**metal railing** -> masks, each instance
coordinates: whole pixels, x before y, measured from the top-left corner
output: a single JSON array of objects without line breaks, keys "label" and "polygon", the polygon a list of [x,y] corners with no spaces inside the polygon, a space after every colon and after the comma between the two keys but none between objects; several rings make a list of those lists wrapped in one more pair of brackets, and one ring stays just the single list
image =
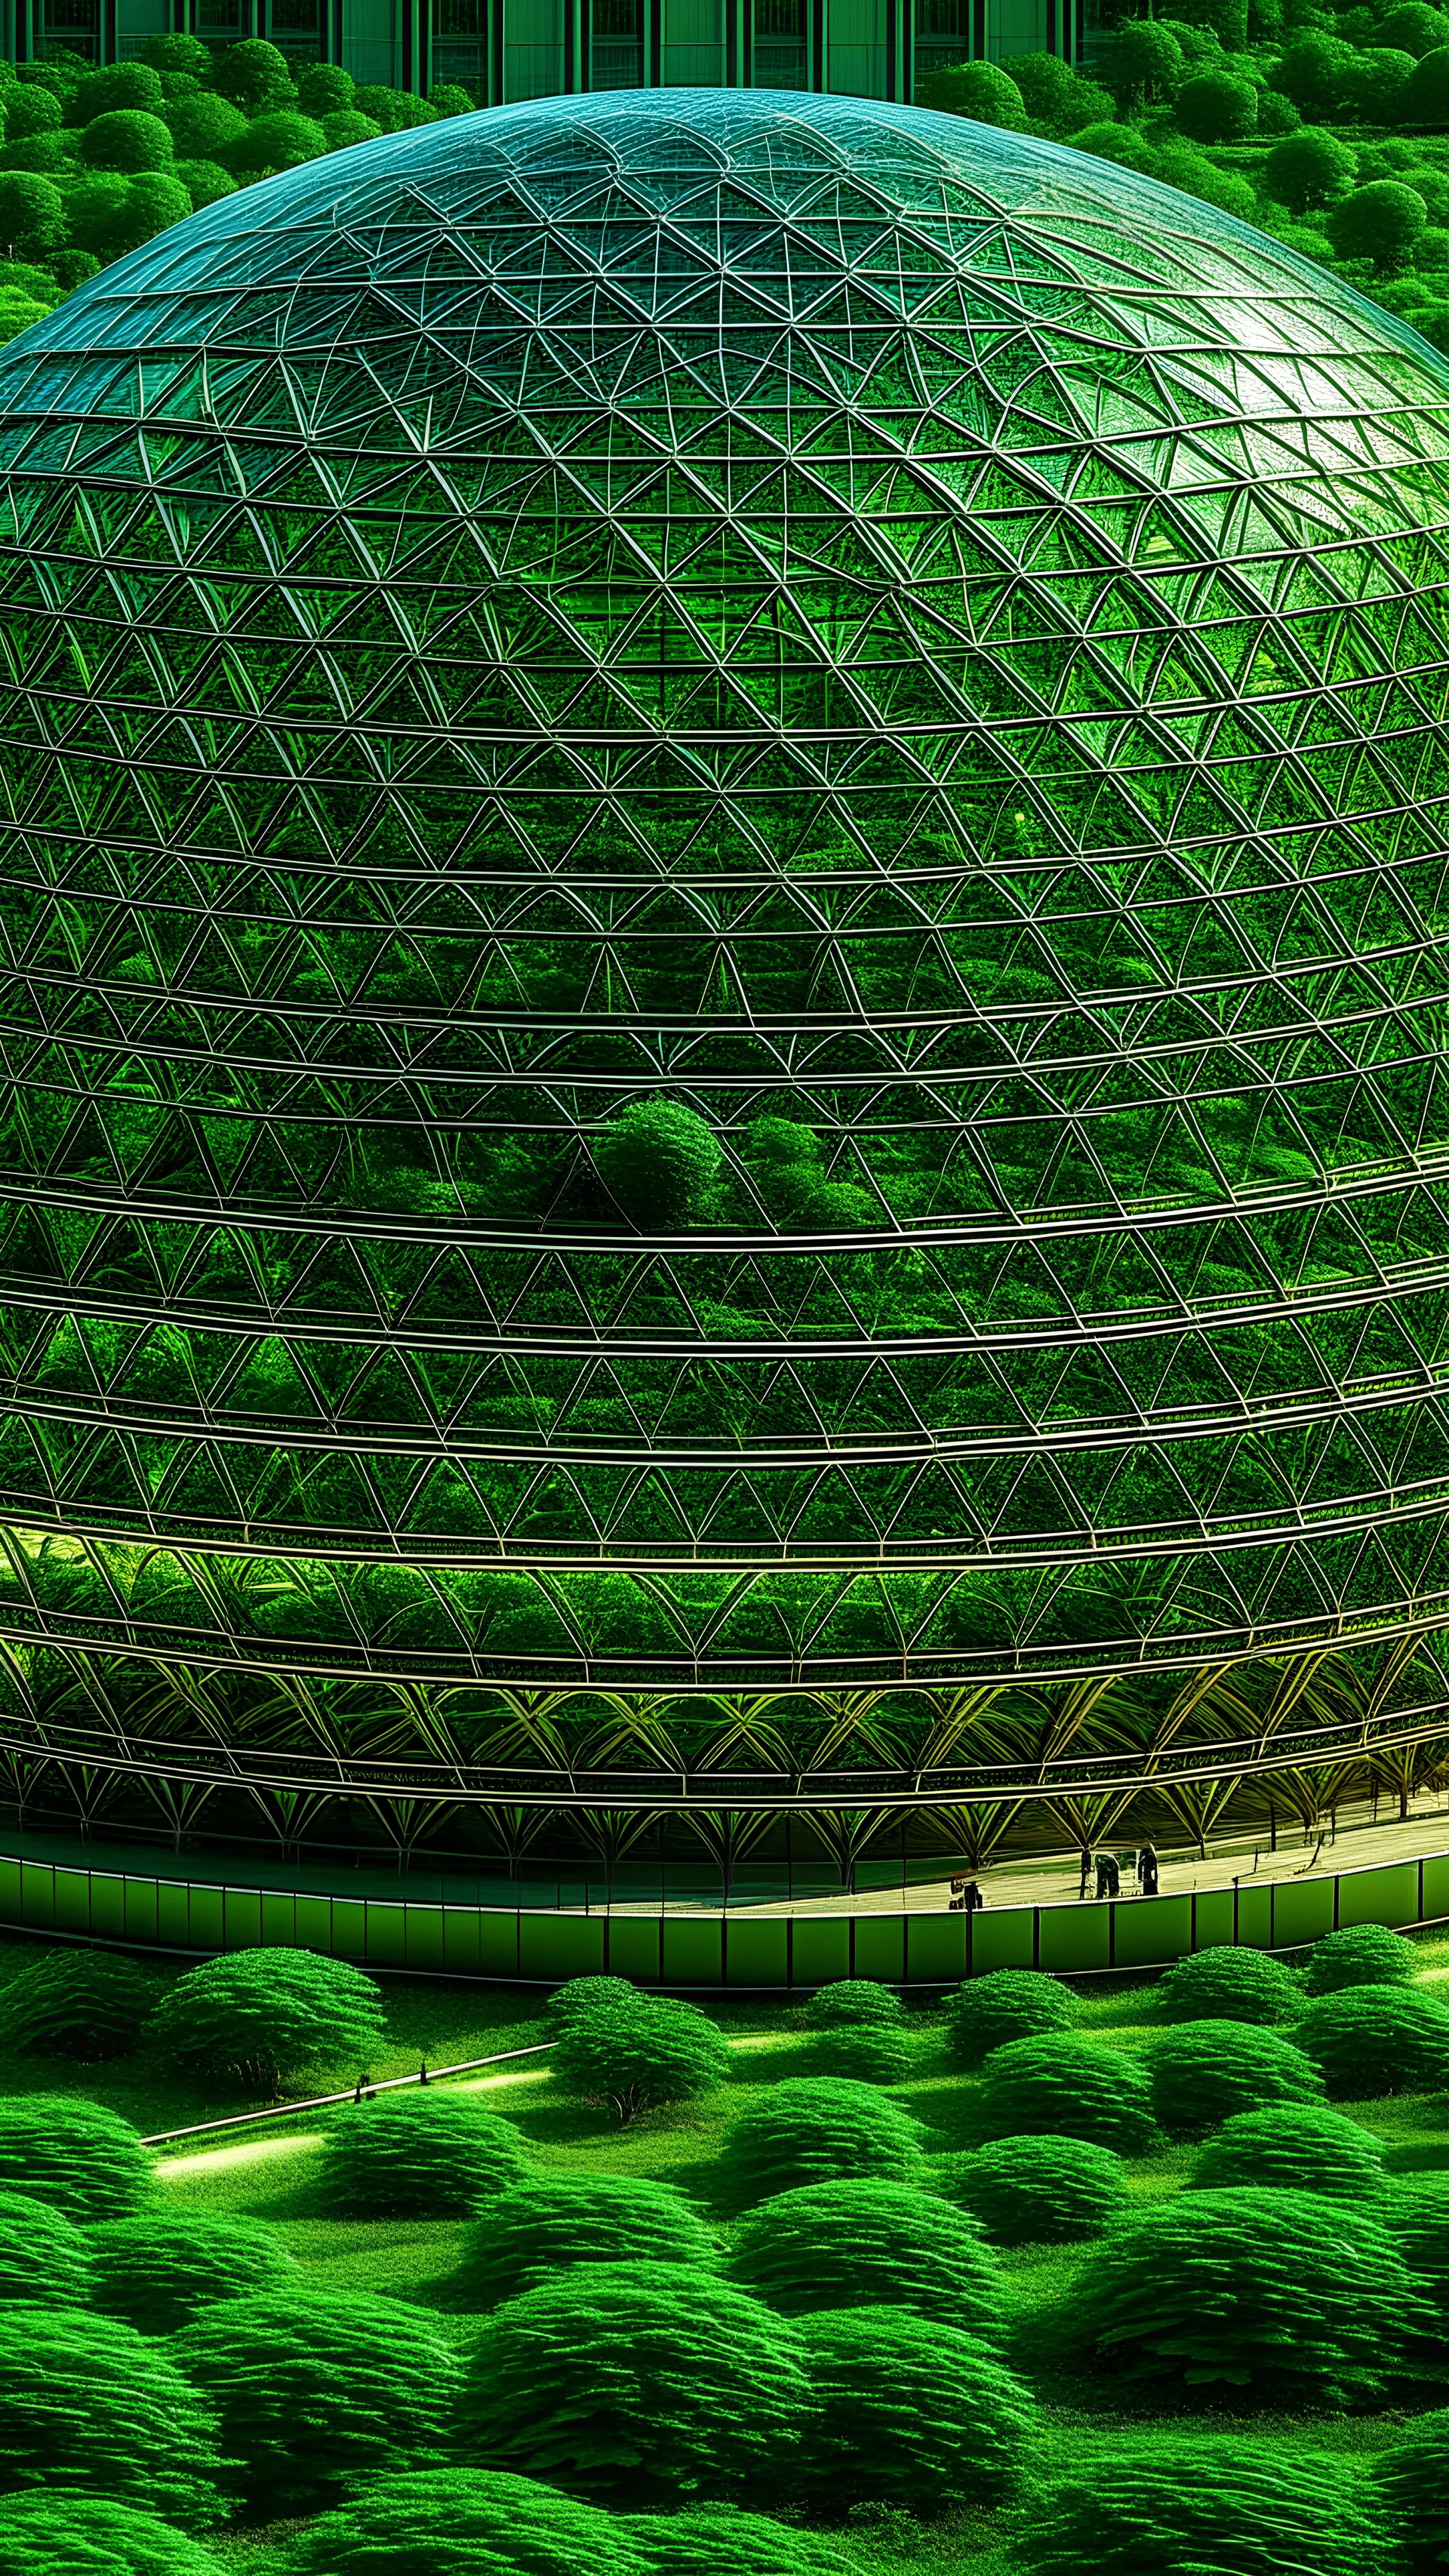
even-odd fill
[{"label": "metal railing", "polygon": [[264,2110],[236,2115],[146,2137],[140,2143],[154,2146],[297,2115],[322,2108],[354,2103],[387,2090],[414,2088],[519,2058],[547,2053],[554,2043],[550,2041],[500,2052],[495,2055],[431,2070],[423,2062],[418,2074],[372,2082],[362,2080],[352,2088],[326,2096],[275,2105]]}]

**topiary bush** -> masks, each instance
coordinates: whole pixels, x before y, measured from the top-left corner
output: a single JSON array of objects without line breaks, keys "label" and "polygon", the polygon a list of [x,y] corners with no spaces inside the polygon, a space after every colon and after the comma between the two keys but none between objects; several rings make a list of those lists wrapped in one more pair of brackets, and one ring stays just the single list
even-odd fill
[{"label": "topiary bush", "polygon": [[11,2306],[32,2303],[71,2309],[82,2308],[91,2298],[93,2275],[93,2239],[58,2209],[19,2190],[0,2193],[0,2305]]},{"label": "topiary bush", "polygon": [[173,139],[168,126],[159,116],[136,110],[118,110],[98,117],[86,126],[81,137],[81,159],[91,168],[129,173],[166,170],[174,159]]},{"label": "topiary bush", "polygon": [[1199,2133],[1240,2112],[1258,2110],[1272,2103],[1314,2103],[1322,2100],[1324,2088],[1320,2069],[1292,2041],[1262,2027],[1213,2021],[1176,2028],[1165,2034],[1150,2056],[1153,2107],[1163,2129],[1180,2136]]},{"label": "topiary bush", "polygon": [[876,2307],[812,2315],[800,2327],[816,2406],[804,2430],[803,2484],[834,2512],[855,2501],[881,2502],[932,2515],[952,2506],[996,2504],[1010,2492],[1036,2422],[1031,2394],[988,2346],[955,2327],[900,2309]]},{"label": "topiary bush", "polygon": [[251,118],[240,138],[228,148],[228,166],[240,177],[253,177],[297,167],[325,154],[329,140],[319,122],[288,109],[281,109]]},{"label": "topiary bush", "polygon": [[1146,2155],[1160,2144],[1148,2075],[1135,2059],[1073,2037],[1043,2037],[1017,2041],[993,2051],[985,2063],[980,2109],[982,2135],[997,2139],[1029,2134],[1056,2135],[1082,2139],[1124,2155]]},{"label": "topiary bush", "polygon": [[1415,248],[1427,225],[1427,211],[1416,191],[1398,180],[1380,180],[1357,188],[1332,209],[1327,220],[1330,235],[1342,259],[1368,259],[1380,273],[1391,275],[1410,265]]},{"label": "topiary bush", "polygon": [[1258,90],[1252,82],[1237,79],[1225,71],[1199,72],[1182,83],[1175,97],[1174,112],[1179,130],[1195,142],[1209,145],[1243,141],[1255,132],[1258,118]]},{"label": "topiary bush", "polygon": [[130,2214],[148,2202],[155,2187],[154,2167],[135,2127],[108,2108],[72,2095],[35,2094],[0,2098],[0,2190],[17,2191],[57,2209],[78,2224]]},{"label": "topiary bush", "polygon": [[492,2312],[473,2346],[460,2422],[464,2444],[489,2465],[514,2468],[571,2491],[633,2503],[667,2505],[694,2494],[759,2493],[790,2478],[800,2427],[813,2402],[798,2327],[740,2289],[692,2267],[639,2263],[593,2266],[559,2275]]},{"label": "topiary bush", "polygon": [[550,2176],[509,2187],[489,2202],[485,2217],[468,2232],[455,2278],[459,2289],[483,2308],[528,2292],[562,2270],[584,2264],[642,2261],[711,2269],[717,2260],[716,2239],[704,2220],[680,2192],[662,2182],[635,2176]]},{"label": "topiary bush", "polygon": [[378,139],[382,130],[371,120],[355,111],[336,111],[319,120],[329,151],[344,149],[358,143]]},{"label": "topiary bush", "polygon": [[387,2039],[380,1993],[375,1981],[348,1963],[292,1948],[257,1948],[211,1958],[182,1977],[169,1989],[148,2025],[148,2035],[160,2053],[176,2064],[215,2076],[233,2075],[257,2090],[272,2090],[306,2068],[362,2068]]},{"label": "topiary bush", "polygon": [[301,72],[297,82],[297,105],[303,115],[320,120],[330,114],[349,111],[354,105],[356,86],[353,76],[342,67],[330,63],[314,62]]},{"label": "topiary bush", "polygon": [[1294,2040],[1321,2068],[1330,2097],[1369,2099],[1392,2093],[1436,2090],[1449,2082],[1449,2009],[1417,1990],[1377,1986],[1333,1992],[1313,2001],[1294,2030]]},{"label": "topiary bush", "polygon": [[160,1995],[160,1981],[125,1957],[87,1949],[41,1950],[0,1993],[0,2046],[21,2054],[50,2054],[85,2063],[108,2060],[133,2048]]},{"label": "topiary bush", "polygon": [[1303,1983],[1310,1998],[1360,1987],[1407,1985],[1413,1983],[1419,1961],[1415,1946],[1396,1932],[1376,1924],[1364,1924],[1329,1933],[1312,1946]]},{"label": "topiary bush", "polygon": [[1296,215],[1331,203],[1350,189],[1356,172],[1357,156],[1347,144],[1322,128],[1310,128],[1285,138],[1271,150],[1263,171],[1263,184],[1269,197],[1287,206]]},{"label": "topiary bush", "polygon": [[1449,2559],[1449,2411],[1435,2411],[1418,2418],[1387,2451],[1373,2459],[1369,2472],[1388,2513],[1398,2547],[1391,2562],[1401,2576],[1439,2576]]},{"label": "topiary bush", "polygon": [[1069,2029],[1080,2019],[1080,2003],[1075,1993],[1056,1979],[1030,1970],[999,1970],[962,1984],[945,2000],[944,2013],[947,2051],[954,2064],[971,2070],[980,2066],[991,2051],[1012,2041]]},{"label": "topiary bush", "polygon": [[227,2299],[281,2284],[299,2275],[300,2266],[276,2231],[251,2216],[198,2209],[157,2207],[140,2216],[107,2222],[92,2228],[84,2241],[94,2268],[93,2304],[149,2335],[166,2335],[189,2323],[200,2311]]},{"label": "topiary bush", "polygon": [[332,2212],[351,2216],[382,2215],[451,2216],[465,2214],[528,2176],[528,2159],[517,2127],[486,2108],[475,2096],[420,2088],[345,2107],[331,2117],[318,2173],[319,2194]]},{"label": "topiary bush", "polygon": [[818,1989],[805,2005],[804,2016],[807,2026],[816,2030],[897,2025],[903,2016],[902,1996],[893,1988],[871,1980],[849,1979],[830,1983]]},{"label": "topiary bush", "polygon": [[816,2033],[807,2058],[811,2075],[847,2078],[878,2085],[899,2084],[909,2074],[913,2060],[910,2043],[903,2029],[879,2025],[839,2026]]},{"label": "topiary bush", "polygon": [[219,2561],[198,2540],[145,2512],[110,2499],[37,2492],[0,2498],[0,2567],[7,2576],[219,2576]]},{"label": "topiary bush", "polygon": [[416,95],[384,85],[361,85],[355,93],[355,103],[358,109],[376,122],[384,132],[390,133],[411,130],[437,120],[438,111]]},{"label": "topiary bush", "polygon": [[1156,165],[1156,155],[1134,128],[1110,121],[1090,124],[1070,138],[1072,148],[1143,174],[1152,174]]},{"label": "topiary bush", "polygon": [[178,159],[204,159],[223,165],[231,149],[244,137],[248,120],[232,100],[204,91],[196,97],[184,99],[168,106],[166,119]]},{"label": "topiary bush", "polygon": [[651,2563],[629,2523],[534,2480],[496,2471],[449,2469],[375,2479],[339,2508],[320,2517],[297,2539],[286,2559],[287,2576],[426,2576],[651,2576]]},{"label": "topiary bush", "polygon": [[334,2502],[348,2483],[383,2471],[434,2464],[446,2457],[461,2380],[460,2356],[429,2317],[395,2299],[290,2286],[226,2299],[170,2338],[164,2350],[216,2412],[227,2477],[245,2511],[272,2519],[315,2512]]},{"label": "topiary bush", "polygon": [[725,2034],[696,2007],[673,1999],[632,1994],[627,2002],[602,2001],[566,2020],[550,2055],[550,2073],[561,2088],[587,2100],[610,2105],[621,2124],[629,2123],[644,2110],[697,2096],[728,2080],[732,2057]]},{"label": "topiary bush", "polygon": [[985,61],[971,61],[941,69],[924,76],[916,85],[915,104],[935,111],[965,117],[984,125],[1011,130],[1024,130],[1028,123],[1020,90],[1001,67]]},{"label": "topiary bush", "polygon": [[64,239],[67,227],[67,208],[58,188],[42,175],[10,170],[0,172],[0,236],[22,256],[41,255]]},{"label": "topiary bush", "polygon": [[782,2081],[743,2110],[730,2125],[721,2149],[720,2172],[727,2192],[737,2207],[817,2182],[863,2177],[912,2183],[921,2177],[923,2126],[914,2116],[870,2086],[844,2079],[807,2077]]},{"label": "topiary bush", "polygon": [[636,1101],[594,1133],[593,1160],[606,1189],[624,1214],[641,1228],[669,1230],[701,1222],[707,1214],[721,1167],[721,1150],[713,1129],[687,1104],[663,1099]]},{"label": "topiary bush", "polygon": [[1214,2189],[1250,2186],[1311,2192],[1329,2199],[1377,2204],[1384,2186],[1383,2149],[1379,2139],[1353,2121],[1322,2107],[1281,2104],[1231,2116],[1199,2149],[1189,2178],[1191,2187]]},{"label": "topiary bush", "polygon": [[195,211],[236,192],[237,182],[216,163],[203,160],[191,160],[175,164],[174,176],[186,189]]},{"label": "topiary bush", "polygon": [[827,2537],[728,2505],[714,2504],[673,2513],[622,2519],[613,2527],[633,2534],[652,2576],[853,2576],[858,2562],[843,2555]]},{"label": "topiary bush", "polygon": [[1375,2217],[1303,2192],[1245,2189],[1188,2192],[1125,2217],[1085,2259],[1054,2321],[1065,2346],[1148,2389],[1200,2395],[1217,2404],[1230,2390],[1289,2406],[1349,2405],[1376,2397],[1423,2312],[1401,2254]]},{"label": "topiary bush", "polygon": [[211,76],[217,91],[237,105],[248,118],[294,105],[295,96],[291,67],[281,50],[265,40],[248,39],[223,47],[212,60]]},{"label": "topiary bush", "polygon": [[1154,19],[1136,19],[1121,26],[1113,40],[1109,60],[1110,83],[1124,115],[1144,99],[1164,99],[1173,96],[1187,75],[1187,65],[1182,48],[1172,30]]},{"label": "topiary bush", "polygon": [[1182,1958],[1160,1980],[1155,1991],[1156,2006],[1166,2020],[1177,2023],[1216,2019],[1266,2026],[1292,2018],[1301,2008],[1301,1986],[1290,1970],[1263,1952],[1243,1948],[1216,1945]]},{"label": "topiary bush", "polygon": [[1123,2211],[1127,2200],[1127,2177],[1119,2155],[1099,2145],[1072,2136],[1007,2136],[970,2154],[940,2160],[931,2170],[938,2188],[977,2219],[990,2240],[1001,2245],[1065,2242],[1101,2234]]},{"label": "topiary bush", "polygon": [[1449,2323],[1449,2176],[1435,2175],[1400,2184],[1385,2194],[1376,2212],[1405,2260],[1417,2290],[1432,2315],[1431,2333],[1441,2340]]},{"label": "topiary bush", "polygon": [[1356,2464],[1340,2455],[1300,2451],[1224,2437],[1094,2447],[1083,2466],[1056,2480],[1043,2497],[1034,2497],[1032,2514],[1017,2543],[1016,2563],[1025,2576],[1151,2576],[1286,2576],[1292,2571],[1312,2571],[1312,2576],[1380,2576],[1389,2562],[1389,2534],[1371,2485]]},{"label": "topiary bush", "polygon": [[549,2023],[556,2027],[565,2026],[600,2004],[627,2006],[640,2000],[639,1990],[628,1980],[610,1975],[585,1975],[568,1980],[547,1999],[544,2010]]},{"label": "topiary bush", "polygon": [[1002,2332],[1002,2286],[999,2266],[974,2219],[955,2205],[902,2183],[848,2178],[786,2191],[756,2205],[736,2231],[728,2257],[731,2277],[784,2313],[795,2314],[854,2306],[898,2305],[993,2340]]},{"label": "topiary bush", "polygon": [[167,2352],[118,2321],[79,2310],[51,2310],[28,2305],[0,2310],[0,2491],[39,2490],[107,2496],[143,2508],[187,2528],[217,2519],[221,2508],[216,2484],[220,2471],[213,2418],[201,2396]]}]

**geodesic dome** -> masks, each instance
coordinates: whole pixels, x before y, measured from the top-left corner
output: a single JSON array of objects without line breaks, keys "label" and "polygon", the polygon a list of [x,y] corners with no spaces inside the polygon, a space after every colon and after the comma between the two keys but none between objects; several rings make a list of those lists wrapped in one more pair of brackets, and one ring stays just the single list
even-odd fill
[{"label": "geodesic dome", "polygon": [[1449,374],[1408,328],[1230,217],[1085,156],[948,118],[837,98],[675,91],[538,102],[384,139],[239,193],[118,263],[0,354],[7,991],[0,1507],[13,1525],[0,1628],[13,1642],[9,1744],[282,1782],[630,1799],[694,1772],[702,1795],[957,1796],[989,1783],[1112,1781],[1253,1736],[1204,1686],[1245,1659],[1361,1648],[1353,1707],[1278,1697],[1309,1752],[1351,1744],[1413,1633],[1443,1611],[1444,836]]}]

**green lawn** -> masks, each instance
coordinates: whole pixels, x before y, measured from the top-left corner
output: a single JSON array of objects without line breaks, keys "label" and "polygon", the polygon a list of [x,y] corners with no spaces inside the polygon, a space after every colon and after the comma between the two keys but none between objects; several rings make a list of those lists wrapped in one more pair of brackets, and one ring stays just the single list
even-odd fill
[{"label": "green lawn", "polygon": [[[450,2289],[463,2226],[452,2222],[346,2223],[322,2216],[316,2203],[315,2162],[326,2114],[287,2119],[218,2145],[200,2140],[164,2154],[165,2189],[196,2205],[247,2211],[273,2223],[318,2282],[383,2292],[432,2307],[449,2333],[466,2340],[476,2323]],[[718,2016],[737,2046],[730,2084],[689,2106],[646,2116],[626,2131],[560,2094],[537,2064],[471,2080],[520,2128],[543,2169],[659,2175],[689,2190],[727,2233],[730,2218],[719,2193],[719,2151],[728,2120],[762,2088],[802,2071],[808,2039],[800,2006],[719,2001]],[[1128,2412],[1119,2386],[1064,2371],[1053,2353],[1049,2311],[1081,2258],[1079,2248],[1026,2248],[1003,2256],[1011,2287],[1013,2356],[1043,2403],[1043,2467],[1119,2433]],[[539,1993],[396,1981],[384,1987],[392,2046],[371,2068],[375,2076],[413,2071],[423,2053],[434,2066],[545,2037]],[[999,2513],[925,2527],[899,2516],[851,2526],[844,2543],[866,2571],[902,2568],[993,2576],[1006,2562],[1011,2516]],[[8,2090],[73,2089],[110,2103],[149,2132],[250,2107],[240,2098],[207,2097],[140,2057],[77,2077],[47,2063],[13,2062],[3,2070]],[[974,2143],[979,2084],[948,2066],[933,2005],[913,2003],[909,2017],[916,2064],[894,2094],[929,2125],[933,2152],[953,2152]],[[1442,2098],[1402,2098],[1336,2105],[1386,2138],[1390,2168],[1404,2175],[1449,2168],[1449,2137]],[[1104,2048],[1149,2052],[1156,2043],[1146,1979],[1086,1980],[1083,2032]],[[1360,2452],[1380,2447],[1403,2417],[1400,2408],[1382,2414],[1250,2419],[1255,2441]],[[1178,2145],[1129,2168],[1133,2191],[1154,2198],[1180,2188],[1192,2155]],[[222,2545],[237,2565],[266,2576],[280,2534],[250,2531]],[[1449,1940],[1420,1943],[1425,1982],[1449,1978]],[[1149,2442],[1183,2421],[1131,2412],[1135,2437]],[[0,1942],[0,1983],[35,1953],[29,1943]],[[1235,2429],[1226,2413],[1213,2416],[1214,2430]]]}]

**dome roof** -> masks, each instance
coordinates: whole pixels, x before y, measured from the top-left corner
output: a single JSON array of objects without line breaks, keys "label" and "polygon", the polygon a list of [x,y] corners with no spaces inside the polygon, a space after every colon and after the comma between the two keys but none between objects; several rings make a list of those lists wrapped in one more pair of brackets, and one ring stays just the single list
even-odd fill
[{"label": "dome roof", "polygon": [[1443,1603],[1446,894],[1449,371],[1405,326],[1226,215],[1085,156],[940,116],[835,98],[677,91],[536,102],[381,140],[238,193],[108,270],[0,354],[6,974],[0,1508],[85,1550],[17,1542],[8,1627],[152,1654],[376,1675],[708,1688],[941,1682],[1197,1662],[1395,1630]]}]

